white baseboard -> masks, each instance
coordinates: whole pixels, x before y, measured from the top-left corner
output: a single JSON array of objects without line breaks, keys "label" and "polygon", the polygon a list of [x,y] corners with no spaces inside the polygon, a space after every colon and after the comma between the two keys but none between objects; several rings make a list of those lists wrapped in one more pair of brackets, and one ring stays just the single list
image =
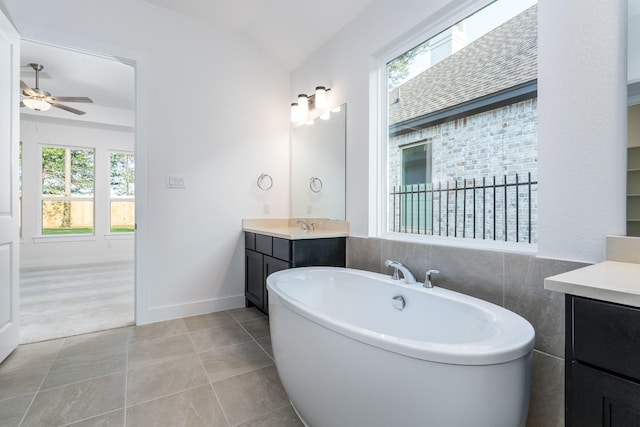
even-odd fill
[{"label": "white baseboard", "polygon": [[136,324],[139,325],[198,315],[244,307],[245,305],[245,295],[238,295],[232,296],[192,302],[172,305],[154,307],[150,307],[146,310],[142,309],[137,312]]}]

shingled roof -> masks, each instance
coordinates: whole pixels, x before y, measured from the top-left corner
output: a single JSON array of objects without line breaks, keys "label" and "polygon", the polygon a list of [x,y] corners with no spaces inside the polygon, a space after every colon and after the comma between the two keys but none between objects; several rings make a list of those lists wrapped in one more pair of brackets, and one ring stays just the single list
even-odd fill
[{"label": "shingled roof", "polygon": [[389,122],[391,126],[436,113],[481,98],[529,83],[537,81],[537,5],[535,5],[418,75],[390,93]]}]

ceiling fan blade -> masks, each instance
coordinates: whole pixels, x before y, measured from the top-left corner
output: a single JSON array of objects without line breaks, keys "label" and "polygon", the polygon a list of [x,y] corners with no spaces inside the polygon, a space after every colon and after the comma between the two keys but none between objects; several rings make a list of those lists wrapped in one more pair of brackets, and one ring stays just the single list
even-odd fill
[{"label": "ceiling fan blade", "polygon": [[58,103],[50,103],[52,106],[78,115],[82,115],[86,114],[86,112]]},{"label": "ceiling fan blade", "polygon": [[26,96],[35,96],[36,94],[27,84],[22,81],[20,81],[20,85],[23,92]]},{"label": "ceiling fan blade", "polygon": [[61,96],[52,96],[51,99],[55,102],[68,102],[89,103],[93,103],[92,99],[91,99],[87,97],[81,97]]}]

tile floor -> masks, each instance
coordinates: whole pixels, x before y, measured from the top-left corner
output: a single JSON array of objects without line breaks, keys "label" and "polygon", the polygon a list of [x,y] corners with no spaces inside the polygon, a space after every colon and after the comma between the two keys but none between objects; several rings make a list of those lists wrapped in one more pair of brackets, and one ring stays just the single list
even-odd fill
[{"label": "tile floor", "polygon": [[276,427],[303,426],[291,406],[279,380],[272,357],[268,318],[254,308],[245,308],[146,325],[122,328],[21,346],[0,365],[0,427],[65,426],[84,427],[93,426],[159,426],[247,426]]}]

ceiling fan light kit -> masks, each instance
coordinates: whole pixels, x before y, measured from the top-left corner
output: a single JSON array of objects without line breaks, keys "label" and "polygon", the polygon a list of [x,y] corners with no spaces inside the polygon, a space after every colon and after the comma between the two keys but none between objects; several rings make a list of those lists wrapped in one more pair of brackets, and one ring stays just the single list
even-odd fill
[{"label": "ceiling fan light kit", "polygon": [[27,107],[32,109],[36,111],[46,111],[50,109],[51,108],[51,104],[50,104],[44,100],[34,97],[32,98],[26,98],[22,100],[22,103]]},{"label": "ceiling fan light kit", "polygon": [[82,115],[86,112],[59,103],[60,101],[65,102],[71,102],[92,103],[93,101],[87,97],[52,96],[50,93],[39,88],[39,72],[44,69],[44,65],[33,63],[28,64],[34,69],[36,85],[32,88],[22,81],[20,82],[22,93],[26,98],[21,100],[21,106],[25,106],[36,111],[48,111],[52,106],[78,115]]}]

